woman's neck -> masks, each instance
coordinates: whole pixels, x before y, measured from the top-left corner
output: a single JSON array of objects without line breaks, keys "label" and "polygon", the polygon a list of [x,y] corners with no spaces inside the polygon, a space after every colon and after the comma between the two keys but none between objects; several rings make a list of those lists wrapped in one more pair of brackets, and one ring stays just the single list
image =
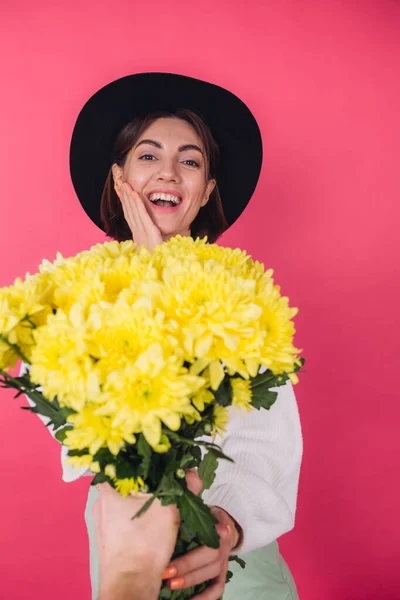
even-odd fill
[{"label": "woman's neck", "polygon": [[186,231],[181,231],[168,234],[164,235],[165,234],[162,235],[163,241],[167,241],[173,237],[179,235],[183,237],[187,237],[191,235],[191,234],[190,230],[184,230]]}]

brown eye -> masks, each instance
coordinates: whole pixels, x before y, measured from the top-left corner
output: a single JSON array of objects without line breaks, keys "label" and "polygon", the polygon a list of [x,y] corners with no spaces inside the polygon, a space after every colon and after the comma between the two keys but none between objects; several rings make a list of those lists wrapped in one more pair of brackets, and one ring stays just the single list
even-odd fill
[{"label": "brown eye", "polygon": [[149,161],[156,160],[156,157],[152,155],[148,154],[144,154],[146,155],[142,155],[139,160]]},{"label": "brown eye", "polygon": [[192,160],[188,159],[190,160],[182,161],[186,164],[188,164],[188,166],[195,167],[199,168],[199,164],[196,161]]}]

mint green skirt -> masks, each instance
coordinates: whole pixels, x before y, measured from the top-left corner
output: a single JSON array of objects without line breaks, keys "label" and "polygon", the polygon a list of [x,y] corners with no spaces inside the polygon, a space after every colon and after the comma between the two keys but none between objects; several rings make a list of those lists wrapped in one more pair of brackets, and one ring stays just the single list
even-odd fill
[{"label": "mint green skirt", "polygon": [[[271,544],[258,550],[250,552],[243,556],[247,567],[243,569],[236,563],[230,563],[230,569],[234,574],[233,580],[226,587],[223,600],[299,600],[294,581],[286,563],[280,554],[277,542]],[[90,573],[92,589],[92,600],[98,600],[99,573],[95,537],[95,533],[92,515],[92,507],[98,493],[92,485],[89,492],[85,515],[89,538],[90,556]]]}]

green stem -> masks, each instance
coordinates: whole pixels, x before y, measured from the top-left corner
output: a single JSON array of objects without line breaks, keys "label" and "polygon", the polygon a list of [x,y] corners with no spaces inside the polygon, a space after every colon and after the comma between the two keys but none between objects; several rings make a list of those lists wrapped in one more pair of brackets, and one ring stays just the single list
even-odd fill
[{"label": "green stem", "polygon": [[183,443],[189,446],[203,446],[208,450],[212,452],[218,457],[233,463],[234,460],[222,452],[221,448],[216,444],[209,442],[204,442],[197,440],[193,440],[180,436],[174,432],[168,431],[167,435],[172,439]]},{"label": "green stem", "polygon": [[10,342],[9,341],[3,334],[0,334],[0,340],[6,343],[9,347],[13,349],[16,354],[26,363],[30,364],[30,362],[21,351],[17,345]]},{"label": "green stem", "polygon": [[36,386],[26,379],[24,376],[17,378],[12,377],[11,375],[2,369],[0,369],[0,375],[5,379],[6,383],[3,387],[7,387],[18,390],[19,394],[17,395],[25,394],[35,402],[40,401],[55,410],[54,404],[44,397],[42,393],[37,391],[35,388]]}]

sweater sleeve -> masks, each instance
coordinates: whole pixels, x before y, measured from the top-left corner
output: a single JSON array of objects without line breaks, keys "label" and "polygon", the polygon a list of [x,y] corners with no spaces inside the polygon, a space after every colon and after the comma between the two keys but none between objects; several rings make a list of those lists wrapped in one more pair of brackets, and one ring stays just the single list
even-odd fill
[{"label": "sweater sleeve", "polygon": [[[61,450],[62,480],[66,482],[71,482],[76,480],[84,475],[92,475],[92,473],[84,467],[82,467],[75,469],[73,466],[66,463],[68,450],[67,447],[60,444]],[[52,425],[48,426],[49,418],[41,415],[37,414],[38,418],[43,422],[50,434],[54,437],[56,431]],[[21,363],[20,375],[22,375],[26,372],[28,367],[25,363]],[[25,395],[28,402],[32,407],[34,404],[30,398]],[[58,445],[60,443],[57,441]]]},{"label": "sweater sleeve", "polygon": [[276,401],[270,410],[256,410],[243,414],[231,409],[231,416],[224,439],[216,437],[214,441],[220,445],[226,455],[233,459],[234,463],[220,459],[215,480],[210,489],[204,492],[204,500],[210,505],[218,506],[230,514],[243,529],[243,541],[238,551],[242,554],[267,545],[294,527],[298,485],[303,446],[299,414],[292,385],[289,381],[285,386],[276,389],[278,396]]}]

